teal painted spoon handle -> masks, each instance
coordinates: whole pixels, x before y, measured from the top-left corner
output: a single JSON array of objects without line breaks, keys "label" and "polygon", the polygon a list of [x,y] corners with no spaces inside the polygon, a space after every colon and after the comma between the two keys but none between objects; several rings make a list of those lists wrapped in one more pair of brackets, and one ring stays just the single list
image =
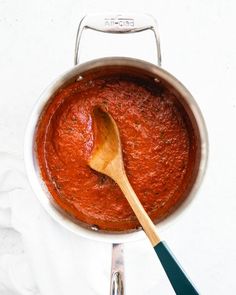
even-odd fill
[{"label": "teal painted spoon handle", "polygon": [[154,248],[155,251],[165,271],[174,290],[177,295],[199,295],[199,293],[188,278],[183,270],[173,255],[165,242],[161,241]]}]

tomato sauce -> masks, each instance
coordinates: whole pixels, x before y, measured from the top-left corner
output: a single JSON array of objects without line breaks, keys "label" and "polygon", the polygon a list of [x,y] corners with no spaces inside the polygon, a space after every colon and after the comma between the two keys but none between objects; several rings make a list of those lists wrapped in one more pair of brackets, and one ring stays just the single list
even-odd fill
[{"label": "tomato sauce", "polygon": [[144,78],[121,71],[120,73],[106,73],[86,76],[71,82],[60,89],[51,99],[41,114],[36,133],[36,150],[38,162],[43,179],[51,195],[56,202],[58,206],[79,222],[85,225],[108,231],[124,231],[136,229],[139,224],[131,208],[116,183],[108,177],[92,170],[88,165],[88,160],[94,145],[92,111],[95,106],[100,106],[111,114],[117,123],[120,133],[125,167],[129,180],[145,209],[153,220],[157,222],[169,215],[186,197],[190,188],[188,183],[192,182],[196,149],[196,142],[193,129],[186,113],[179,103],[175,95],[162,83],[149,78]]}]

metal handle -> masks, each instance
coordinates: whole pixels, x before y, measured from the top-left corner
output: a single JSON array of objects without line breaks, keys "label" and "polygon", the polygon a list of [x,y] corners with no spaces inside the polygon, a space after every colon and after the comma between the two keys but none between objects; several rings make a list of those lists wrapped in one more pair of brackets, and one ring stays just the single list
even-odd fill
[{"label": "metal handle", "polygon": [[111,276],[111,280],[110,295],[124,295],[124,268],[123,249],[123,244],[113,244],[112,247],[112,257]]},{"label": "metal handle", "polygon": [[84,29],[89,29],[101,32],[108,33],[133,33],[140,32],[148,30],[151,30],[154,34],[156,44],[157,56],[157,64],[161,67],[161,60],[160,41],[157,26],[156,20],[152,16],[144,14],[91,14],[83,17],[80,23],[78,28],[76,40],[75,51],[74,63],[76,66],[79,62],[79,55],[80,43],[82,35]]}]

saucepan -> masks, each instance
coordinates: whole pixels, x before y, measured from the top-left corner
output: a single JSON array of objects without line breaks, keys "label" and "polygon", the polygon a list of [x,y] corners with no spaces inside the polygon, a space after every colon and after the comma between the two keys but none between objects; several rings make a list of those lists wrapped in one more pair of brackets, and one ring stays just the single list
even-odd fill
[{"label": "saucepan", "polygon": [[[157,24],[154,18],[150,15],[130,14],[92,14],[84,17],[81,21],[77,33],[74,62],[75,66],[64,74],[58,77],[41,95],[33,109],[27,127],[25,138],[24,152],[26,169],[30,183],[38,199],[48,213],[58,222],[67,229],[80,236],[97,241],[107,242],[113,244],[112,270],[111,287],[111,294],[124,294],[124,270],[122,252],[123,251],[122,244],[131,241],[136,241],[145,237],[144,233],[140,230],[132,232],[114,233],[101,232],[95,227],[87,228],[79,224],[63,213],[53,201],[40,175],[35,152],[35,132],[41,114],[45,106],[52,96],[62,87],[70,81],[78,79],[83,76],[83,72],[96,70],[100,68],[125,66],[143,72],[151,77],[165,81],[176,95],[188,115],[194,130],[198,145],[198,164],[188,195],[178,208],[170,215],[159,223],[157,228],[161,231],[176,219],[189,205],[200,186],[206,167],[208,151],[208,144],[207,133],[203,117],[199,108],[196,102],[188,90],[173,76],[161,67],[161,57],[160,44]],[[147,30],[151,30],[154,35],[157,53],[157,65],[150,63],[146,61],[129,57],[106,57],[93,60],[79,64],[79,57],[81,36],[86,29],[90,29],[101,32],[108,33],[120,33],[124,34],[141,32]]]}]

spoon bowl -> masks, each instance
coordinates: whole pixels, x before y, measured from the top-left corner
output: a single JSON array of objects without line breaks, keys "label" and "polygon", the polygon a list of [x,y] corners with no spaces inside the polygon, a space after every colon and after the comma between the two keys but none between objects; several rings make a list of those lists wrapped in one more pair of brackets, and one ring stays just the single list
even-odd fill
[{"label": "spoon bowl", "polygon": [[123,162],[122,155],[120,137],[118,128],[113,118],[106,112],[104,112],[100,107],[95,107],[93,111],[93,121],[95,122],[94,126],[95,144],[89,161],[89,165],[91,168],[112,178],[114,177],[113,173],[113,165],[118,165],[119,169],[122,169],[122,172],[124,172]]}]

